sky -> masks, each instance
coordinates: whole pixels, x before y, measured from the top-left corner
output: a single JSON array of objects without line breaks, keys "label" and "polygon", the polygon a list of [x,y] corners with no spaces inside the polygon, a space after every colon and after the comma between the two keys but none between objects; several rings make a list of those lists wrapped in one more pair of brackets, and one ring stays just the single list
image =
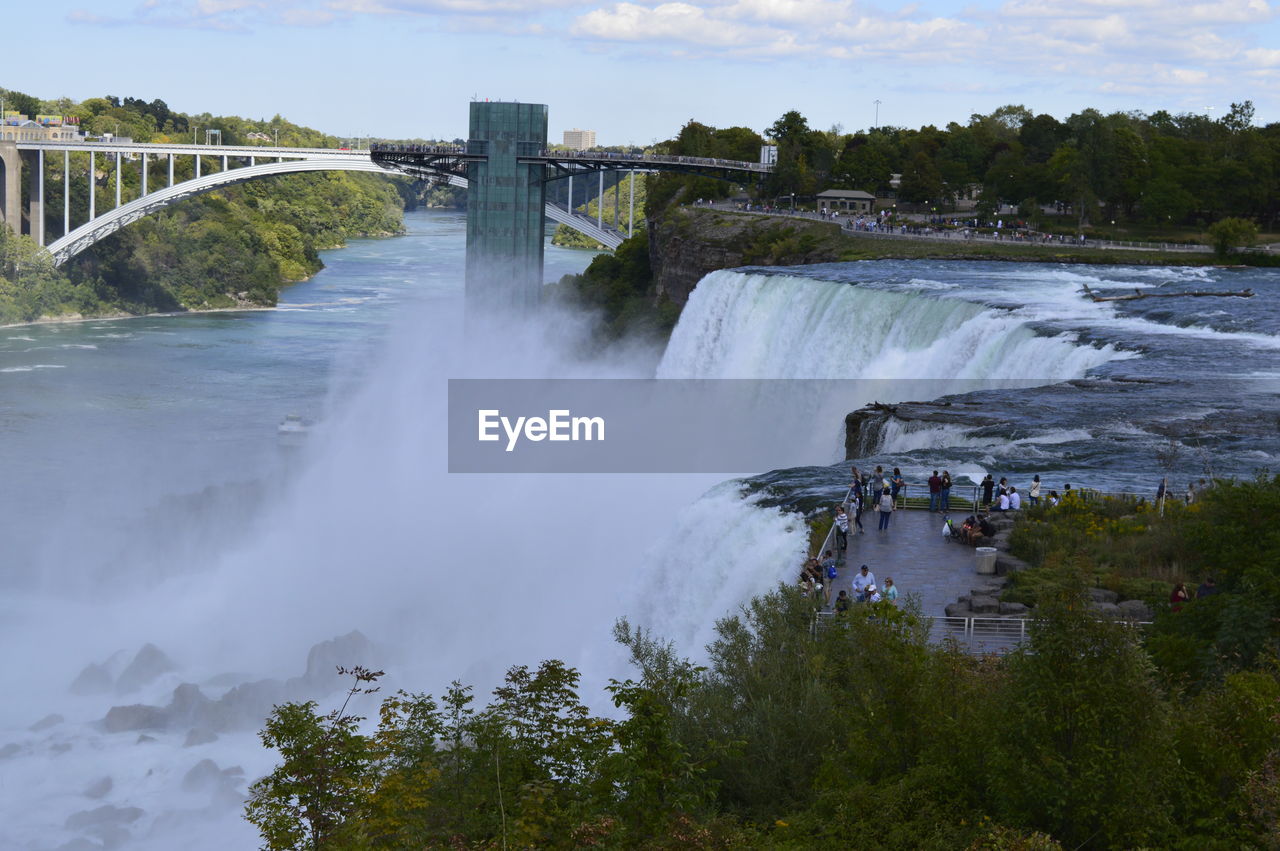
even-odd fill
[{"label": "sky", "polygon": [[1221,117],[1234,101],[1253,100],[1258,124],[1280,121],[1280,3],[1263,0],[994,0],[915,2],[840,0],[330,0],[49,0],[9,4],[0,56],[0,86],[47,98],[113,95],[165,100],[176,111],[267,118],[276,114],[341,137],[450,138],[466,136],[467,104],[472,98],[547,103],[552,142],[567,128],[595,129],[601,145],[646,144],[673,136],[688,121],[763,130],[789,109],[799,110],[815,128],[944,125],[1012,103],[1061,118],[1082,109],[1195,112]]}]

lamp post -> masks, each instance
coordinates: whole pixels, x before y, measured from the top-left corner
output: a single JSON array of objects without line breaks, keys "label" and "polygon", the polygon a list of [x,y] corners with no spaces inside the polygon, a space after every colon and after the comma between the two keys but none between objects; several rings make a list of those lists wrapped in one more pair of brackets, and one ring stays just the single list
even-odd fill
[{"label": "lamp post", "polygon": [[790,195],[790,210],[793,215],[795,211],[795,194],[793,191]]}]

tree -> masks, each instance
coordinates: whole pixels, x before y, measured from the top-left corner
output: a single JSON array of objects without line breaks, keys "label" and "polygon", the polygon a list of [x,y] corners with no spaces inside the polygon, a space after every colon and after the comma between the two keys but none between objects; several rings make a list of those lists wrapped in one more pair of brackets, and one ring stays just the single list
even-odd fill
[{"label": "tree", "polygon": [[1259,232],[1256,224],[1248,220],[1235,217],[1228,217],[1220,220],[1209,227],[1208,232],[1212,240],[1215,252],[1219,258],[1226,258],[1235,248],[1250,246],[1256,241]]},{"label": "tree", "polygon": [[372,671],[358,666],[350,670],[339,668],[339,673],[355,678],[342,707],[323,716],[317,715],[315,701],[277,705],[260,736],[264,747],[280,750],[283,761],[278,767],[250,787],[250,797],[245,807],[245,818],[260,829],[265,849],[272,851],[310,851],[341,844],[344,833],[351,827],[360,802],[372,758],[368,740],[357,731],[362,717],[345,713],[352,696],[377,692],[376,687],[365,687],[383,675],[382,671]]},{"label": "tree", "polygon": [[942,178],[932,159],[923,151],[917,151],[903,172],[898,191],[898,199],[911,203],[928,203],[940,199],[943,189]]}]

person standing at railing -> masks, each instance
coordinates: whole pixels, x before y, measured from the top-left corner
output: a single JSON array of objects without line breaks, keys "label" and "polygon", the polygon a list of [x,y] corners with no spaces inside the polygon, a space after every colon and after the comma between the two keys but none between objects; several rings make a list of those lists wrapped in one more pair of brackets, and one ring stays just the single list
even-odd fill
[{"label": "person standing at railing", "polygon": [[941,477],[941,488],[940,492],[941,510],[945,513],[949,512],[950,508],[950,504],[949,499],[952,486],[952,480],[948,471],[944,470]]},{"label": "person standing at railing", "polygon": [[821,564],[823,571],[823,585],[824,601],[825,605],[829,606],[831,602],[831,595],[835,582],[838,577],[837,561],[833,555],[831,550],[827,550]]},{"label": "person standing at railing", "polygon": [[881,493],[878,503],[879,518],[878,531],[888,530],[890,517],[895,507],[894,499],[890,488],[884,488]]},{"label": "person standing at railing", "polygon": [[853,515],[853,522],[859,534],[865,534],[865,529],[861,521],[861,516],[863,512],[863,500],[861,494],[860,488],[850,495],[850,504]]},{"label": "person standing at railing", "polygon": [[836,512],[834,520],[836,545],[840,560],[843,560],[847,549],[848,543],[849,518],[843,503],[836,507]]},{"label": "person standing at railing", "polygon": [[1041,481],[1038,474],[1033,477],[1029,495],[1030,503],[1032,507],[1038,506],[1040,498],[1041,486]]},{"label": "person standing at railing", "polygon": [[934,470],[928,480],[929,496],[929,511],[934,512],[938,511],[941,505],[942,480],[939,475],[937,470]]},{"label": "person standing at railing", "polygon": [[895,503],[899,493],[905,485],[905,481],[901,473],[900,469],[895,467],[891,479],[891,495]]},{"label": "person standing at railing", "polygon": [[988,473],[981,482],[981,489],[982,495],[981,499],[982,507],[986,508],[990,506],[992,501],[994,486],[995,484],[992,476]]}]

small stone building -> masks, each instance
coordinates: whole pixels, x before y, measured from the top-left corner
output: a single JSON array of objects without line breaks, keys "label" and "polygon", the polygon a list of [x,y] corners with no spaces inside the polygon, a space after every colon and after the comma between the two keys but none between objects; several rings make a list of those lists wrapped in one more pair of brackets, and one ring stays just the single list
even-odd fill
[{"label": "small stone building", "polygon": [[871,213],[876,198],[869,193],[857,190],[830,189],[820,193],[816,197],[816,202],[819,209],[825,208],[829,210],[856,213]]}]

